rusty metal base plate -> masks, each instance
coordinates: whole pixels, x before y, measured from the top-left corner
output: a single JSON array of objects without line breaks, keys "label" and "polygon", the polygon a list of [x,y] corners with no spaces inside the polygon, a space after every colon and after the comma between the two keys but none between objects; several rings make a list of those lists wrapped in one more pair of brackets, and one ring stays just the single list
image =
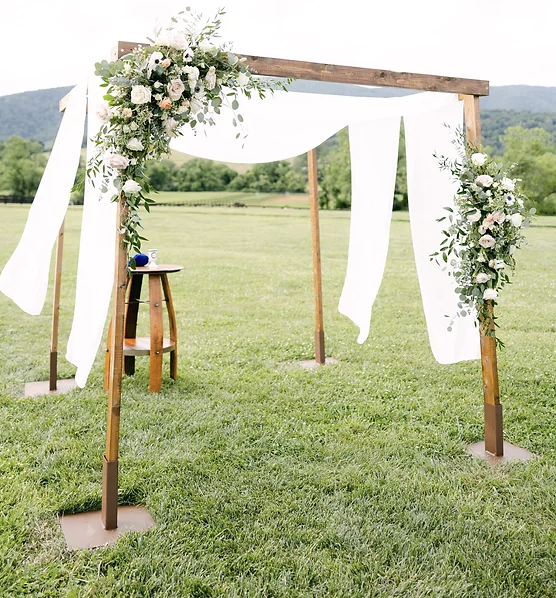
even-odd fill
[{"label": "rusty metal base plate", "polygon": [[61,515],[60,524],[69,550],[89,549],[115,543],[119,537],[129,532],[138,532],[147,530],[156,526],[154,520],[145,508],[137,506],[123,506],[118,508],[118,528],[110,530],[105,530],[101,520],[101,510],[97,511],[68,515]]},{"label": "rusty metal base plate", "polygon": [[336,358],[327,357],[324,364],[319,363],[314,359],[308,360],[304,360],[298,363],[304,368],[310,370],[315,369],[323,365],[334,364],[339,364],[339,362]]},{"label": "rusty metal base plate", "polygon": [[50,390],[50,384],[48,380],[46,381],[30,382],[25,384],[24,394],[25,398],[29,398],[47,395],[53,395],[64,394],[77,387],[75,379],[57,380],[57,390]]},{"label": "rusty metal base plate", "polygon": [[501,464],[511,462],[527,461],[538,457],[538,456],[526,450],[506,442],[503,443],[503,455],[497,456],[485,450],[485,441],[481,441],[468,445],[466,448],[466,452],[471,456],[483,459],[492,464]]}]

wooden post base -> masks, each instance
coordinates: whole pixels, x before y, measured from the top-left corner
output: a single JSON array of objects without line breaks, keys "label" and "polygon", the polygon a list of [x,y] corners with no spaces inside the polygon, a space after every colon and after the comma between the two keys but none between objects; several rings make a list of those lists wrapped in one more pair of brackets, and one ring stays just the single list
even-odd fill
[{"label": "wooden post base", "polygon": [[471,456],[482,459],[493,465],[511,462],[527,461],[538,457],[538,456],[526,450],[506,442],[503,443],[503,454],[497,456],[485,449],[485,441],[481,441],[468,445],[466,448],[466,452]]},{"label": "wooden post base", "polygon": [[320,364],[325,364],[325,347],[324,330],[316,330],[315,333],[315,361]]},{"label": "wooden post base", "polygon": [[64,394],[77,387],[75,379],[65,379],[57,381],[55,390],[51,390],[51,380],[32,382],[26,383],[24,389],[24,398],[30,398],[48,395],[55,395]]},{"label": "wooden post base", "polygon": [[323,365],[333,364],[337,364],[340,362],[334,358],[329,357],[322,361],[324,362],[319,362],[315,359],[305,360],[299,362],[302,367],[306,369],[315,369]]},{"label": "wooden post base", "polygon": [[118,527],[118,461],[107,461],[105,456],[103,459],[103,470],[102,505],[101,518],[104,529],[111,530]]},{"label": "wooden post base", "polygon": [[503,456],[504,452],[502,405],[500,404],[492,404],[485,402],[484,405],[484,424],[485,450],[495,456]]},{"label": "wooden post base", "polygon": [[69,550],[90,549],[115,543],[119,537],[130,531],[137,532],[146,530],[156,526],[152,516],[143,507],[135,506],[123,506],[118,509],[119,526],[115,529],[107,530],[102,523],[101,511],[97,511],[70,515],[62,515],[59,521]]}]

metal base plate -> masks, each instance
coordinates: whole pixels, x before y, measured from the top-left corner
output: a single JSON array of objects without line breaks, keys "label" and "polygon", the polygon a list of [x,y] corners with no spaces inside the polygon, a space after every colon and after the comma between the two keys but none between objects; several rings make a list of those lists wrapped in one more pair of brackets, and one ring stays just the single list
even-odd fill
[{"label": "metal base plate", "polygon": [[144,531],[156,526],[154,520],[145,508],[136,506],[124,506],[118,508],[118,528],[110,530],[105,530],[101,520],[101,511],[96,511],[71,515],[61,515],[60,524],[69,550],[89,549],[115,543],[119,537],[128,532],[135,532]]},{"label": "metal base plate", "polygon": [[325,363],[323,364],[318,363],[315,359],[306,360],[299,362],[302,367],[306,369],[314,369],[323,365],[334,364],[338,364],[339,362],[336,358],[326,357],[325,359]]},{"label": "metal base plate", "polygon": [[24,394],[25,398],[36,397],[46,395],[53,395],[64,394],[77,387],[75,379],[57,380],[57,390],[50,390],[50,381],[46,381],[30,382],[25,384]]},{"label": "metal base plate", "polygon": [[511,462],[527,461],[538,457],[538,456],[526,450],[506,442],[503,443],[503,455],[497,456],[485,450],[485,441],[481,441],[468,445],[466,448],[466,452],[471,456],[483,459],[492,464],[499,464]]}]

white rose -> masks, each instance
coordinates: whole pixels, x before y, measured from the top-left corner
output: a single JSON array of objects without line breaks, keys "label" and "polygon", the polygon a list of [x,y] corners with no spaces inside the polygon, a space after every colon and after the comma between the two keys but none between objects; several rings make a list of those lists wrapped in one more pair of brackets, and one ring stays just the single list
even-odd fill
[{"label": "white rose", "polygon": [[137,182],[132,179],[128,179],[124,184],[122,188],[123,192],[127,195],[129,195],[140,192],[142,188]]},{"label": "white rose", "polygon": [[497,270],[502,269],[506,267],[506,265],[504,261],[499,259],[495,259],[490,262],[489,261],[489,266]]},{"label": "white rose", "polygon": [[487,157],[485,154],[479,153],[475,153],[471,155],[471,161],[474,166],[479,166],[477,167],[483,166],[487,159]]},{"label": "white rose", "polygon": [[518,213],[514,213],[516,214],[513,214],[509,217],[513,225],[518,228],[522,226],[523,221],[523,217]]},{"label": "white rose", "polygon": [[211,90],[215,87],[216,83],[216,74],[215,67],[211,66],[205,77],[205,81],[207,89]]},{"label": "white rose", "polygon": [[488,175],[481,175],[477,177],[476,178],[474,182],[482,187],[487,188],[491,186],[493,182],[493,178]]},{"label": "white rose", "polygon": [[505,177],[501,180],[501,185],[505,190],[509,191],[513,191],[515,188],[515,181],[509,178]]},{"label": "white rose", "polygon": [[493,212],[492,215],[493,221],[499,224],[502,224],[504,221],[506,217],[502,212]]},{"label": "white rose", "polygon": [[242,72],[238,74],[237,79],[238,84],[240,87],[244,87],[248,84],[250,79],[247,73]]},{"label": "white rose", "polygon": [[178,50],[185,50],[188,46],[188,41],[185,35],[177,31],[171,31],[168,35],[168,44],[169,46]]},{"label": "white rose", "polygon": [[496,242],[494,238],[490,235],[487,234],[483,236],[478,241],[481,246],[485,248],[490,248],[494,246]]},{"label": "white rose", "polygon": [[486,300],[492,300],[497,298],[498,294],[496,290],[492,289],[489,288],[484,291],[483,295],[483,299]]},{"label": "white rose", "polygon": [[129,164],[129,160],[127,157],[117,154],[106,154],[104,157],[104,164],[112,168],[125,169]]},{"label": "white rose", "polygon": [[104,123],[108,123],[112,116],[112,112],[107,102],[104,102],[97,108],[96,113],[97,117]]},{"label": "white rose", "polygon": [[179,124],[179,122],[173,118],[168,118],[164,123],[164,127],[166,134],[170,137],[175,137],[176,133],[175,129]]},{"label": "white rose", "polygon": [[476,277],[476,282],[482,284],[480,283],[485,283],[491,278],[490,274],[481,272]]},{"label": "white rose", "polygon": [[122,117],[127,118],[128,118],[132,117],[133,113],[131,108],[127,107],[124,107],[122,110]]},{"label": "white rose", "polygon": [[170,46],[170,38],[169,31],[165,30],[166,31],[161,31],[159,35],[155,38],[155,45],[162,46]]},{"label": "white rose", "polygon": [[131,150],[134,151],[140,151],[144,149],[144,147],[141,140],[137,138],[133,137],[127,143],[126,147]]},{"label": "white rose", "polygon": [[190,111],[191,115],[195,115],[201,111],[203,110],[203,105],[202,101],[195,97],[193,97],[190,102]]},{"label": "white rose", "polygon": [[151,102],[151,90],[144,86],[138,85],[132,87],[131,94],[131,101],[135,104],[143,104]]},{"label": "white rose", "polygon": [[478,210],[476,210],[470,214],[467,215],[467,220],[470,222],[477,222],[481,217],[481,212]]},{"label": "white rose", "polygon": [[212,52],[215,47],[214,45],[210,43],[207,39],[203,39],[199,44],[199,48],[202,52],[207,53]]},{"label": "white rose", "polygon": [[179,100],[182,94],[185,89],[183,82],[179,79],[172,79],[167,86],[168,93],[171,99],[175,101]]}]

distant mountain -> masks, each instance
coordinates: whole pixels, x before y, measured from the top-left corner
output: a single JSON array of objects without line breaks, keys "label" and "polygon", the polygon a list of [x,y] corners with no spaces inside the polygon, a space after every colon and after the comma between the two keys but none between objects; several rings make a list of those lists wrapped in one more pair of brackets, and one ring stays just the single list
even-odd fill
[{"label": "distant mountain", "polygon": [[[527,128],[539,126],[547,130],[556,137],[556,87],[522,86],[512,86],[492,87],[490,96],[480,99],[483,112],[483,129],[484,143],[493,147],[499,152],[501,148],[499,139],[506,127],[519,124]],[[70,91],[70,87],[55,88],[21,93],[0,97],[0,140],[16,135],[25,138],[33,138],[43,142],[49,148],[55,136],[62,118],[58,106],[59,100]],[[386,88],[372,88],[361,86],[322,82],[295,81],[289,86],[292,91],[346,95],[381,97],[389,97],[407,95],[415,92],[400,89]]]},{"label": "distant mountain", "polygon": [[4,96],[0,96],[0,141],[14,135],[27,139],[32,138],[42,142],[49,147],[56,136],[62,118],[58,104],[61,98],[65,96],[71,89],[71,87],[59,87]]},{"label": "distant mountain", "polygon": [[[486,110],[512,110],[518,112],[527,111],[531,112],[556,113],[556,87],[548,87],[518,85],[514,86],[490,87],[490,95],[481,98],[481,109]],[[349,85],[336,83],[304,81],[298,80],[289,85],[289,89],[298,92],[331,94],[338,95],[351,95],[363,97],[394,97],[414,94],[416,91],[393,88],[373,88],[357,85]]]}]

